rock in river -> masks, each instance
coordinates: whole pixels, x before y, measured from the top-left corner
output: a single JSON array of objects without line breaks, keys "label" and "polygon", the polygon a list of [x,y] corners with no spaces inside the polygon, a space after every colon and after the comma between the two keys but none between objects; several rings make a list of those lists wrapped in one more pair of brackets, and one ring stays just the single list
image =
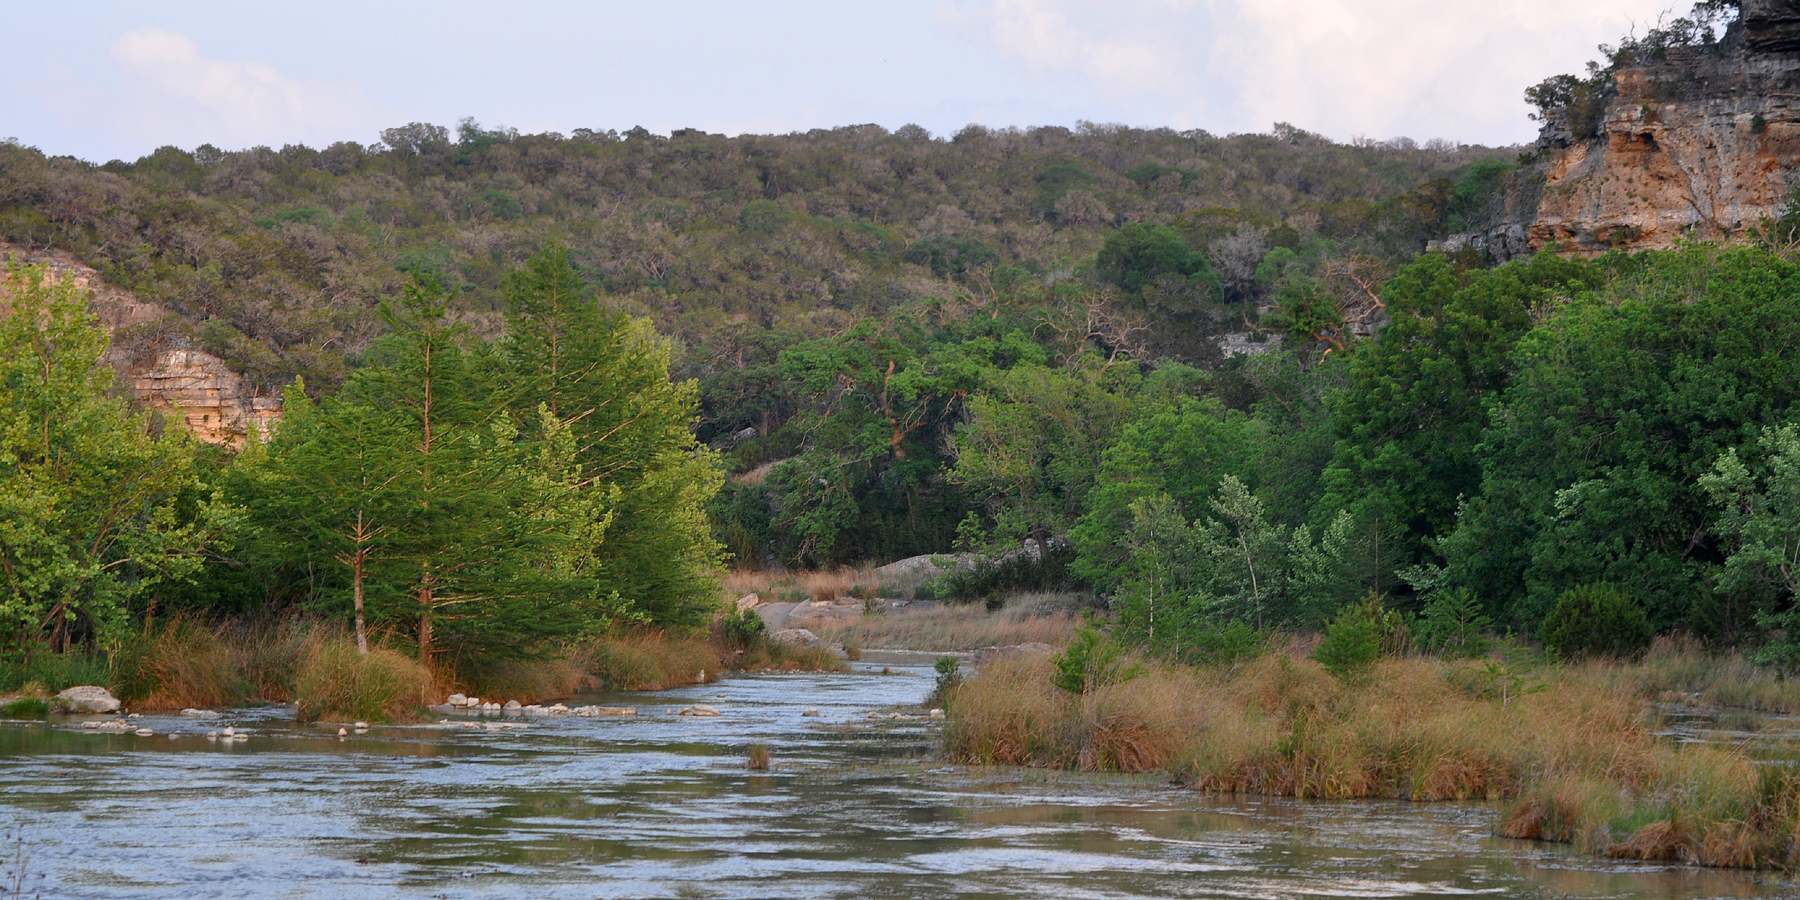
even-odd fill
[{"label": "rock in river", "polygon": [[61,692],[55,697],[58,708],[76,712],[108,713],[117,712],[121,707],[120,701],[103,687],[89,685],[72,687]]}]

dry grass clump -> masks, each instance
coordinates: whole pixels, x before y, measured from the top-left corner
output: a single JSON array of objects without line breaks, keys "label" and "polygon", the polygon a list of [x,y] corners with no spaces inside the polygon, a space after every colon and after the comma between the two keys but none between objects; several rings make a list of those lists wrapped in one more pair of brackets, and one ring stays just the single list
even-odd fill
[{"label": "dry grass clump", "polygon": [[1800,712],[1800,679],[1787,676],[1775,669],[1759,666],[1739,653],[1724,655],[1709,653],[1690,640],[1667,636],[1658,638],[1638,665],[1620,667],[1620,674],[1654,698],[1676,701],[1694,700],[1724,706],[1787,714]]},{"label": "dry grass clump", "polygon": [[1233,667],[1196,669],[1151,662],[1139,678],[1075,696],[1051,684],[1053,661],[1042,657],[1005,659],[990,664],[948,695],[947,753],[958,761],[1143,772],[1164,770],[1201,790],[1330,799],[1399,798],[1422,801],[1480,799],[1510,802],[1500,829],[1507,836],[1574,843],[1592,852],[1633,859],[1678,860],[1712,866],[1794,866],[1800,822],[1800,774],[1785,766],[1758,766],[1741,748],[1676,744],[1656,736],[1642,692],[1620,677],[1617,666],[1595,665],[1541,670],[1541,690],[1504,700],[1470,688],[1469,664],[1421,658],[1383,660],[1369,677],[1349,684],[1328,676],[1316,662],[1292,652],[1275,652]]},{"label": "dry grass clump", "polygon": [[653,630],[643,630],[599,639],[571,648],[571,656],[583,673],[598,687],[611,690],[658,690],[716,680],[722,667],[719,648],[701,637]]},{"label": "dry grass clump", "polygon": [[883,590],[882,581],[871,566],[841,568],[837,570],[793,573],[787,572],[740,571],[728,573],[724,581],[724,592],[731,601],[748,594],[755,593],[767,602],[791,602],[805,600],[834,600],[840,597],[868,595],[873,596]]},{"label": "dry grass clump", "polygon": [[366,657],[359,653],[352,638],[343,633],[322,629],[314,633],[295,680],[294,691],[298,719],[304,723],[327,718],[384,722],[417,720],[421,711],[442,696],[431,669],[403,653],[384,647],[372,646]]},{"label": "dry grass clump", "polygon": [[821,624],[814,629],[825,642],[855,643],[866,649],[895,649],[933,651],[960,651],[1027,643],[1066,644],[1073,635],[1077,621],[1066,598],[1060,596],[1024,598],[992,613],[981,604],[942,605],[921,611],[862,617],[858,620]]},{"label": "dry grass clump", "polygon": [[290,620],[252,625],[233,621],[211,626],[190,619],[176,618],[151,628],[115,653],[113,664],[114,677],[123,699],[136,708],[155,710],[232,706],[259,700],[284,701],[291,699],[301,664],[321,634],[334,631],[314,621]]}]

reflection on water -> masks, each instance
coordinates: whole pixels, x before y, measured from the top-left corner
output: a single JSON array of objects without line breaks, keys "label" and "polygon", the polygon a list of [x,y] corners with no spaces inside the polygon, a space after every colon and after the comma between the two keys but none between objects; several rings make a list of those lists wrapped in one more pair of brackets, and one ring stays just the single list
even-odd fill
[{"label": "reflection on water", "polygon": [[[158,897],[729,898],[1135,897],[1230,898],[1466,896],[1620,898],[1775,897],[1790,889],[1772,877],[1590,860],[1561,848],[1491,838],[1494,810],[1484,805],[1337,804],[1203,797],[1149,779],[947,767],[934,760],[935,722],[868,722],[867,711],[918,702],[933,684],[930,670],[909,666],[885,675],[754,677],[659,694],[581,698],[582,702],[639,706],[637,719],[540,719],[523,728],[381,728],[340,742],[332,729],[294,729],[290,710],[240,711],[209,723],[162,716],[141,719],[156,735],[95,733],[76,722],[0,724],[0,831],[21,833],[31,848],[27,896],[90,898]],[[767,774],[745,772],[744,753],[756,741],[771,747],[775,767]],[[210,743],[204,734],[227,724],[252,731],[247,743]],[[719,718],[675,717],[676,708],[698,701],[719,707]]]}]

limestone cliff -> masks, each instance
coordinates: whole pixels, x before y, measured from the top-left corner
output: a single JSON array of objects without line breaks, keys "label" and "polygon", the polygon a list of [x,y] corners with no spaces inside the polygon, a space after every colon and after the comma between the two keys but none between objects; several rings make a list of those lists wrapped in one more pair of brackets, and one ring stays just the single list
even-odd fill
[{"label": "limestone cliff", "polygon": [[1671,48],[1652,64],[1619,68],[1606,91],[1604,110],[1594,138],[1578,139],[1566,116],[1555,110],[1545,117],[1534,159],[1513,177],[1500,214],[1484,231],[1450,238],[1448,250],[1471,244],[1498,262],[1555,244],[1561,251],[1593,256],[1611,249],[1669,248],[1685,236],[1705,239],[1737,236],[1780,214],[1800,178],[1800,0],[1745,0],[1742,15],[1716,46]]},{"label": "limestone cliff", "polygon": [[[61,253],[50,251],[29,252],[0,242],[0,264],[11,262],[43,266],[49,279],[69,279],[90,295],[90,307],[115,339],[102,362],[114,368],[144,408],[162,411],[200,441],[240,448],[250,434],[266,434],[279,419],[281,400],[255,391],[221,359],[204,351],[183,346],[183,341],[159,327],[177,321],[173,313],[158,304],[142,302],[131,293],[106,284],[96,271]],[[119,340],[129,333],[135,340]]]}]

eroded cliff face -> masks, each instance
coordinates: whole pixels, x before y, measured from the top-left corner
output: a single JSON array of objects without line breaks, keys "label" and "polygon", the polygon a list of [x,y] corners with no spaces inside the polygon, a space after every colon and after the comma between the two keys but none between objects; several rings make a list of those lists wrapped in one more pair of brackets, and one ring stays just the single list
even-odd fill
[{"label": "eroded cliff face", "polygon": [[1577,140],[1565,119],[1554,114],[1544,122],[1535,160],[1512,178],[1503,218],[1481,233],[1457,236],[1446,242],[1447,250],[1471,244],[1499,262],[1553,245],[1562,252],[1593,256],[1609,250],[1665,249],[1685,238],[1710,239],[1735,237],[1779,216],[1800,179],[1800,2],[1746,0],[1743,17],[1719,47],[1671,50],[1657,65],[1623,69],[1616,74],[1597,137]]},{"label": "eroded cliff face", "polygon": [[114,339],[102,361],[115,370],[145,408],[160,411],[201,441],[240,449],[251,435],[266,435],[280,418],[281,398],[256,392],[220,358],[200,350],[183,347],[160,327],[177,320],[173,313],[158,304],[142,302],[129,292],[105,284],[99,273],[64,254],[53,252],[30,252],[0,242],[0,267],[7,262],[44,266],[47,279],[69,279],[90,296],[90,307]]}]

